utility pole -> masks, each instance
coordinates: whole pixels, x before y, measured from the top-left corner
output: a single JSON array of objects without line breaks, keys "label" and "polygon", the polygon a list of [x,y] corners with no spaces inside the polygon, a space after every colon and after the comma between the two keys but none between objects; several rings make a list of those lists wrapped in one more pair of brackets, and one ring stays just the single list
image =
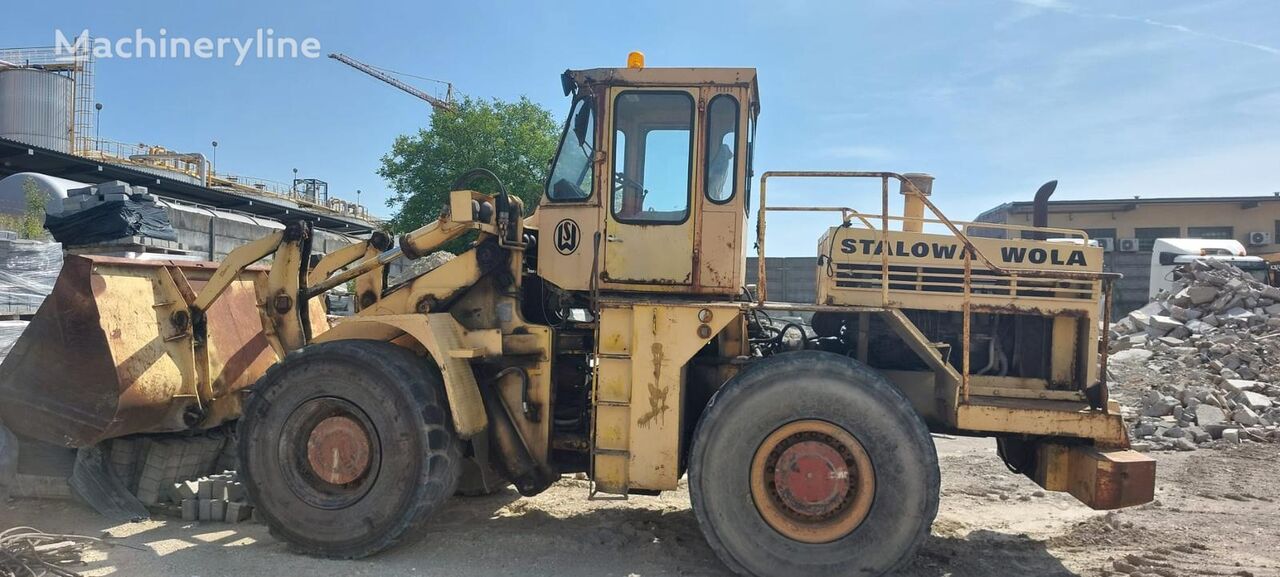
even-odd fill
[{"label": "utility pole", "polygon": [[101,152],[100,135],[100,115],[103,108],[103,104],[100,102],[95,103],[95,150]]}]

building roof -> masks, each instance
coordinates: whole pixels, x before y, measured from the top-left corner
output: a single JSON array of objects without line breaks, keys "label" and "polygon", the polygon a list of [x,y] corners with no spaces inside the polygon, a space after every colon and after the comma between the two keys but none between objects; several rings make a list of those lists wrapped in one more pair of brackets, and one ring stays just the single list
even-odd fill
[{"label": "building roof", "polygon": [[[1049,200],[1049,212],[1066,212],[1086,210],[1091,211],[1128,211],[1136,209],[1139,204],[1176,204],[1239,203],[1245,209],[1263,202],[1280,202],[1280,193],[1271,195],[1243,196],[1128,198]],[[983,212],[974,220],[985,223],[984,218],[991,218],[1000,213],[1015,214],[1033,213],[1034,201],[1016,201],[1004,203]]]}]

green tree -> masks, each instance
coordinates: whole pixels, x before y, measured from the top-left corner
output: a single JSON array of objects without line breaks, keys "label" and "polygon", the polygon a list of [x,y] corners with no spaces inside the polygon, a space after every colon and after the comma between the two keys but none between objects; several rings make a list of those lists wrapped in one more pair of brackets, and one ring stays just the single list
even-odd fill
[{"label": "green tree", "polygon": [[22,186],[25,198],[25,207],[24,214],[20,217],[5,215],[0,215],[0,228],[17,232],[20,238],[41,240],[49,237],[44,229],[44,219],[48,198],[33,178],[26,178]]},{"label": "green tree", "polygon": [[[397,137],[390,152],[383,157],[379,174],[387,180],[393,192],[387,204],[397,208],[390,225],[394,231],[403,232],[415,229],[437,218],[447,202],[452,183],[460,175],[471,168],[487,168],[500,177],[511,194],[524,200],[527,215],[537,204],[559,136],[559,127],[549,111],[524,97],[515,102],[466,97],[456,105],[456,112],[434,110],[429,129],[419,130],[417,134]],[[492,194],[497,191],[492,183],[478,178],[468,188]]]}]

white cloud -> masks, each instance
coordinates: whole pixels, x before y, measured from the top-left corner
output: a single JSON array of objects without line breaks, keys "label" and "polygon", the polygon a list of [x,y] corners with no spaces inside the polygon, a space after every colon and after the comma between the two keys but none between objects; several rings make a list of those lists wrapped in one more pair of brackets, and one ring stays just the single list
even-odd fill
[{"label": "white cloud", "polygon": [[1133,22],[1177,32],[1218,42],[1235,45],[1261,51],[1276,56],[1280,56],[1280,48],[1260,43],[1253,42],[1206,32],[1180,24],[1166,22],[1145,17],[1127,15],[1114,13],[1094,12],[1082,9],[1075,5],[1062,0],[1010,0],[1014,3],[1086,18],[1098,18]]}]

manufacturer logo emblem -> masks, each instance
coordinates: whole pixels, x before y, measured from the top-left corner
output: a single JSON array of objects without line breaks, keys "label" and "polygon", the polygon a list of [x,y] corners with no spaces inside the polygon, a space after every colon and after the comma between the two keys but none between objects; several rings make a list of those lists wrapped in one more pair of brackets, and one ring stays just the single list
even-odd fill
[{"label": "manufacturer logo emblem", "polygon": [[557,224],[554,231],[554,244],[558,252],[563,255],[570,255],[574,253],[578,247],[580,234],[579,227],[576,222],[570,219],[564,219]]}]

